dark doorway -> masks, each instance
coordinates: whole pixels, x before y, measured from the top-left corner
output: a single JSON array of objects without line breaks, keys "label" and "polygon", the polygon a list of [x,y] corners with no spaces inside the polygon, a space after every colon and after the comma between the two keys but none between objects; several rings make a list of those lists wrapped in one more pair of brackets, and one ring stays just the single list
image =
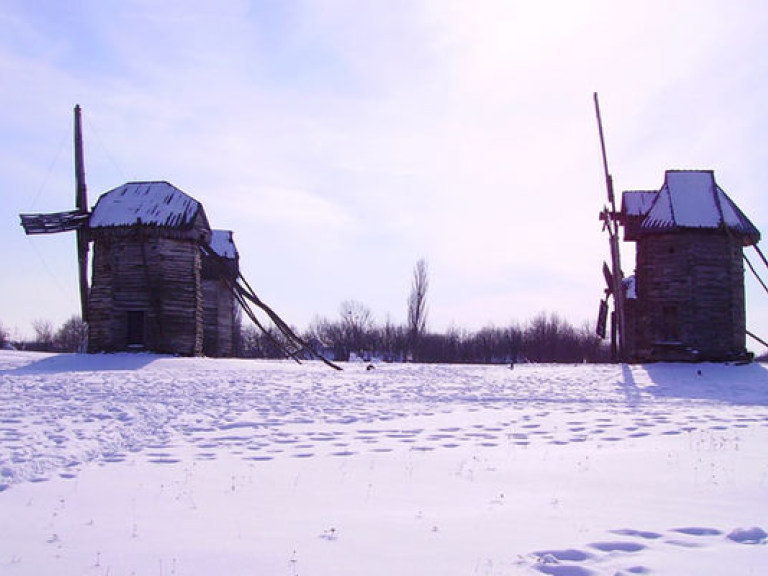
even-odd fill
[{"label": "dark doorway", "polygon": [[126,342],[127,346],[143,346],[145,343],[145,329],[145,315],[144,311],[127,311],[127,331]]}]

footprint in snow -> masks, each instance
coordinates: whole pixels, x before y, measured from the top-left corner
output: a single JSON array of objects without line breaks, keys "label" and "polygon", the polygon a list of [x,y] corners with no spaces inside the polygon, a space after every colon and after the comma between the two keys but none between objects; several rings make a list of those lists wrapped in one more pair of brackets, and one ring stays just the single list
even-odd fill
[{"label": "footprint in snow", "polygon": [[552,563],[565,561],[576,562],[580,562],[585,561],[593,557],[590,553],[577,549],[564,549],[560,550],[545,550],[532,553],[539,558],[539,562]]},{"label": "footprint in snow", "polygon": [[617,530],[612,530],[611,532],[618,535],[639,537],[640,538],[652,540],[661,538],[662,534],[655,532],[641,530],[631,529],[621,529]]},{"label": "footprint in snow", "polygon": [[[658,541],[664,544],[678,546],[691,549],[705,548],[707,537],[723,537],[724,531],[707,527],[692,526],[672,529],[668,532],[695,537],[700,540],[663,539],[663,533],[633,529],[610,530],[614,534],[646,540],[649,545],[635,541],[607,541],[590,543],[588,547],[606,554],[627,553],[636,558],[635,554],[647,550]],[[586,576],[601,573],[590,568],[591,563],[600,561],[601,555],[578,549],[554,549],[534,552],[535,563],[532,567],[539,572],[556,576]],[[725,536],[731,542],[748,545],[765,545],[768,541],[768,533],[761,527],[735,528]],[[643,574],[653,573],[650,567],[639,564],[617,570],[616,575]]]},{"label": "footprint in snow", "polygon": [[553,564],[544,563],[536,566],[536,568],[540,573],[556,576],[593,576],[597,574],[595,571],[579,565]]},{"label": "footprint in snow", "polygon": [[175,464],[181,462],[181,460],[177,458],[167,457],[163,457],[159,458],[152,458],[148,459],[148,462],[154,464]]},{"label": "footprint in snow", "polygon": [[754,527],[750,528],[737,528],[731,531],[727,536],[728,539],[734,542],[744,544],[765,544],[768,539],[768,535],[765,530],[759,527]]},{"label": "footprint in snow", "polygon": [[637,542],[627,541],[608,541],[604,542],[597,542],[589,544],[589,546],[603,552],[626,552],[631,553],[638,552],[646,548],[645,545]]},{"label": "footprint in snow", "polygon": [[683,534],[695,536],[717,536],[723,534],[723,532],[719,530],[713,528],[701,527],[683,527],[674,529],[671,531]]}]

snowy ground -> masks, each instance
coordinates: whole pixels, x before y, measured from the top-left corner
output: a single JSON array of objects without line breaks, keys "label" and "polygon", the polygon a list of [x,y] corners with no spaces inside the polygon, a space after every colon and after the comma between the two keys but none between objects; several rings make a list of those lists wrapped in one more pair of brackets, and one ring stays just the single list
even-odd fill
[{"label": "snowy ground", "polygon": [[0,351],[0,574],[382,576],[549,574],[571,576],[594,574],[764,574],[768,572],[768,370],[762,365],[536,366],[450,366],[380,365],[368,372],[363,364],[350,364],[340,374],[320,364],[173,358],[144,355],[62,356]]}]

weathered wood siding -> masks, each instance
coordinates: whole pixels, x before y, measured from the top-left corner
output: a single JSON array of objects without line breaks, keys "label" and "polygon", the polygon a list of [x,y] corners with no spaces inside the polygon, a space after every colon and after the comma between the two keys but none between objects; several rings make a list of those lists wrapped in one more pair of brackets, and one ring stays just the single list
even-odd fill
[{"label": "weathered wood siding", "polygon": [[201,276],[201,258],[199,244],[194,234],[164,234],[156,228],[135,227],[129,230],[123,229],[99,233],[94,242],[93,277],[89,303],[89,350],[93,352],[132,349],[128,340],[129,314],[143,313],[143,348],[157,352],[187,355],[202,354],[203,332],[203,300]]},{"label": "weathered wood siding", "polygon": [[204,313],[204,334],[203,351],[205,355],[215,357],[230,356],[234,354],[234,341],[236,302],[230,286],[235,282],[239,272],[239,266],[237,260],[208,256],[203,256],[202,266]]},{"label": "weathered wood siding", "polygon": [[233,294],[224,281],[217,279],[203,280],[204,308],[204,334],[203,351],[206,356],[219,357],[233,355],[233,343],[235,310]]},{"label": "weathered wood siding", "polygon": [[638,241],[636,270],[638,295],[636,321],[636,340],[635,359],[641,361],[664,358],[664,350],[689,348],[698,351],[700,359],[721,360],[731,359],[746,354],[745,329],[745,305],[741,241],[719,231],[678,231],[670,234],[648,235]]}]

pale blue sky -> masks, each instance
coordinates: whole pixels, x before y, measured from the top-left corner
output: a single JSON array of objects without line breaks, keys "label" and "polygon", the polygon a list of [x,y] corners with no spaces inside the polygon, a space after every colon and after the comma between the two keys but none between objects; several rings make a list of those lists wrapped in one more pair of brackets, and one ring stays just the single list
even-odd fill
[{"label": "pale blue sky", "polygon": [[[77,102],[84,107],[87,178],[91,205],[101,193],[130,180],[166,179],[203,203],[213,226],[234,230],[244,273],[263,298],[294,325],[304,329],[316,314],[334,318],[343,299],[358,299],[369,306],[378,320],[403,321],[413,264],[423,256],[430,263],[430,326],[438,331],[453,324],[468,328],[524,322],[543,310],[560,313],[575,324],[594,320],[602,288],[601,264],[608,249],[597,218],[605,196],[591,93],[600,92],[611,169],[617,190],[661,187],[665,168],[713,169],[720,185],[764,233],[768,228],[768,83],[768,8],[760,1],[518,2],[512,0],[260,1],[0,1],[0,160],[0,227],[6,271],[0,280],[0,322],[17,333],[29,335],[34,318],[60,323],[79,310],[73,236],[24,237],[16,214],[73,207],[72,109]],[[768,294],[748,282],[748,324],[753,331],[768,337]],[[631,274],[633,245],[624,244],[625,271]]]}]

